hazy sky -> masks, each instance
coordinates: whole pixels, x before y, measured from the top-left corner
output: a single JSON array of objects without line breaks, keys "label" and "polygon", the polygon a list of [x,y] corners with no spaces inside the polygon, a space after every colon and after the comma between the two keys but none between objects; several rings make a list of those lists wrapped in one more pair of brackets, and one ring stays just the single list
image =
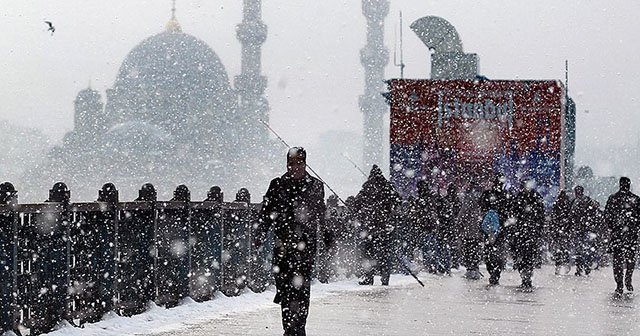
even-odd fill
[{"label": "hazy sky", "polygon": [[[408,27],[414,20],[427,15],[436,15],[445,18],[457,28],[466,51],[479,54],[481,74],[493,79],[564,79],[564,60],[568,58],[570,66],[570,92],[578,104],[578,158],[594,164],[602,173],[625,173],[624,169],[610,165],[605,148],[617,143],[638,146],[640,71],[640,24],[636,16],[640,11],[640,3],[635,1],[539,1],[391,0],[391,11],[386,22],[386,43],[392,55],[399,10],[403,10],[406,78],[429,78],[429,52]],[[73,128],[73,101],[78,91],[90,85],[105,97],[105,90],[112,86],[121,63],[132,48],[144,39],[163,30],[170,16],[171,0],[0,0],[0,118],[17,124],[40,127],[56,141]],[[311,144],[324,131],[334,129],[362,132],[362,118],[357,104],[359,95],[363,92],[363,72],[358,53],[365,42],[366,25],[359,0],[263,0],[263,19],[269,30],[267,41],[263,47],[263,72],[269,79],[268,95],[272,125],[292,143]],[[177,0],[177,17],[184,31],[206,42],[221,58],[231,79],[240,72],[240,46],[235,36],[235,27],[242,19],[241,0]],[[57,30],[52,37],[46,30],[45,19],[54,22]],[[389,78],[399,76],[399,70],[390,63],[386,72]]]}]

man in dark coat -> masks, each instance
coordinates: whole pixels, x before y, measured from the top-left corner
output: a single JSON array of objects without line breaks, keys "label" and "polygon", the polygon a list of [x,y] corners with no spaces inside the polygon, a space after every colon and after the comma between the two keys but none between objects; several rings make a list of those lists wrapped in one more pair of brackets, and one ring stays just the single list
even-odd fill
[{"label": "man in dark coat", "polygon": [[440,200],[438,215],[438,225],[436,231],[438,265],[437,269],[438,273],[450,275],[452,263],[452,254],[458,243],[459,233],[457,217],[460,210],[460,201],[457,195],[457,188],[454,184],[450,184],[447,189],[447,195]]},{"label": "man in dark coat", "polygon": [[571,226],[573,229],[573,239],[576,257],[576,276],[581,276],[584,272],[587,276],[591,271],[590,267],[593,254],[592,248],[594,247],[592,235],[594,228],[597,214],[596,212],[599,207],[596,201],[584,194],[584,188],[581,186],[575,186],[574,191],[575,197],[571,203],[570,216]]},{"label": "man in dark coat", "polygon": [[273,228],[275,239],[273,258],[273,268],[277,292],[273,301],[281,305],[283,327],[286,336],[295,336],[306,335],[305,326],[309,310],[310,294],[310,285],[316,256],[317,236],[318,227],[322,227],[325,218],[324,187],[323,183],[306,172],[306,151],[300,147],[294,147],[289,150],[287,157],[287,172],[280,177],[272,180],[263,202],[255,242],[258,247],[264,242],[269,229]]},{"label": "man in dark coat", "polygon": [[542,197],[534,188],[533,181],[523,181],[519,192],[512,203],[512,210],[515,220],[509,229],[511,233],[512,244],[514,247],[515,257],[522,280],[521,288],[528,289],[532,288],[532,278],[535,260],[538,253],[539,240],[542,238],[542,234],[545,218],[544,201]]},{"label": "man in dark coat", "polygon": [[616,294],[623,294],[623,269],[626,268],[626,274],[624,274],[624,285],[626,285],[628,291],[633,291],[632,281],[632,277],[635,266],[636,249],[638,242],[638,234],[640,218],[640,198],[630,191],[631,181],[628,177],[621,177],[619,183],[620,187],[619,191],[610,196],[607,201],[605,208],[605,220],[611,233],[610,247],[610,251],[613,255],[613,269],[616,286]]},{"label": "man in dark coat", "polygon": [[507,212],[509,204],[507,194],[504,190],[504,176],[499,176],[494,179],[493,186],[488,190],[484,191],[479,202],[482,215],[483,217],[491,210],[495,211],[499,217],[499,223],[500,229],[495,237],[485,235],[485,263],[490,276],[489,281],[489,285],[498,285],[502,270],[504,269],[505,264],[504,247],[505,249],[504,232],[504,224],[508,216]]},{"label": "man in dark coat", "polygon": [[555,271],[555,275],[561,275],[563,267],[567,267],[567,274],[572,266],[569,264],[571,249],[571,238],[573,230],[571,228],[571,222],[569,219],[569,215],[571,208],[571,201],[565,190],[561,190],[551,209],[551,235],[553,247],[553,252],[556,266]]},{"label": "man in dark coat", "polygon": [[479,268],[481,257],[481,246],[483,238],[480,226],[482,219],[481,211],[479,205],[480,197],[482,192],[479,188],[476,183],[471,183],[462,197],[461,202],[461,208],[458,214],[458,221],[461,229],[462,253],[463,264],[466,268],[465,278],[474,280],[478,280],[481,276]]},{"label": "man in dark coat", "polygon": [[415,203],[416,230],[415,230],[418,241],[421,248],[425,267],[429,273],[437,273],[438,258],[436,253],[437,249],[436,229],[439,222],[438,213],[438,208],[440,203],[440,199],[438,195],[432,191],[430,186],[427,180],[420,180],[417,184],[418,197]]},{"label": "man in dark coat", "polygon": [[391,269],[392,256],[391,245],[391,238],[394,229],[390,222],[392,213],[400,201],[400,197],[391,184],[384,176],[378,166],[374,165],[367,180],[363,185],[362,189],[355,198],[355,206],[361,225],[361,236],[363,240],[364,271],[362,285],[373,285],[375,270],[379,270],[381,277],[382,285],[388,285]]}]

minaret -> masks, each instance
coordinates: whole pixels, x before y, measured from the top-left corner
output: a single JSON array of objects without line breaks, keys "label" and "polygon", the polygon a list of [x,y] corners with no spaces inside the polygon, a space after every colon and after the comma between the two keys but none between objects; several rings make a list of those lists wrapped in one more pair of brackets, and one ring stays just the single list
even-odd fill
[{"label": "minaret", "polygon": [[79,92],[74,102],[74,108],[75,112],[74,117],[74,131],[84,139],[91,140],[96,139],[96,136],[100,134],[104,131],[105,123],[103,112],[103,105],[100,94],[89,85],[89,87]]},{"label": "minaret", "polygon": [[267,33],[267,27],[261,19],[261,0],[243,0],[243,21],[237,27],[237,37],[242,47],[241,74],[235,77],[235,85],[239,98],[239,124],[243,134],[239,137],[242,143],[251,147],[258,145],[265,144],[268,139],[268,130],[261,124],[260,120],[268,123],[269,103],[264,95],[267,84],[267,78],[261,74],[261,46],[266,41]]},{"label": "minaret", "polygon": [[374,164],[380,165],[382,161],[383,137],[383,115],[387,110],[387,106],[382,95],[384,88],[384,70],[389,60],[389,52],[384,46],[384,20],[389,10],[389,2],[385,0],[362,0],[362,11],[367,20],[367,43],[361,51],[361,60],[365,73],[365,90],[364,95],[360,96],[359,104],[364,116],[363,162],[367,170]]}]

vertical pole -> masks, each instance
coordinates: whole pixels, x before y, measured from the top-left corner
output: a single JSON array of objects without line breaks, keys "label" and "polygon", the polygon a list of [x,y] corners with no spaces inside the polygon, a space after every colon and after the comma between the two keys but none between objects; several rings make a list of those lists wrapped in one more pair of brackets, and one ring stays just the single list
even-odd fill
[{"label": "vertical pole", "polygon": [[365,91],[359,100],[360,108],[364,115],[364,144],[363,161],[367,170],[374,164],[380,165],[382,161],[383,137],[383,116],[387,108],[382,93],[384,89],[384,69],[389,60],[388,50],[384,47],[384,20],[389,10],[389,2],[385,0],[362,0],[362,11],[367,20],[367,42],[360,55],[365,74]]}]

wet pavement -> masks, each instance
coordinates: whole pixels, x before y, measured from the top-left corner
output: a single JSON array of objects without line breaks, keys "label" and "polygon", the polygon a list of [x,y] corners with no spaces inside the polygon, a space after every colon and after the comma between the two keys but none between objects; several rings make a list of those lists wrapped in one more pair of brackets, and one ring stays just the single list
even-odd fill
[{"label": "wet pavement", "polygon": [[[518,288],[520,282],[518,272],[504,272],[499,286],[488,288],[486,279],[473,281],[462,278],[462,273],[454,273],[452,277],[419,274],[426,287],[421,287],[408,277],[394,276],[390,287],[373,286],[365,291],[343,291],[330,296],[312,300],[307,329],[307,335],[377,335],[592,335],[640,335],[640,298],[629,295],[619,298],[612,296],[614,285],[610,268],[595,271],[588,277],[578,277],[571,275],[555,276],[550,266],[536,271],[534,281],[535,291],[524,292]],[[282,335],[279,307],[274,304],[272,308],[264,308],[249,312],[232,314],[191,325],[187,322],[182,330],[153,334],[157,336],[180,335],[196,336],[215,335]]]}]

